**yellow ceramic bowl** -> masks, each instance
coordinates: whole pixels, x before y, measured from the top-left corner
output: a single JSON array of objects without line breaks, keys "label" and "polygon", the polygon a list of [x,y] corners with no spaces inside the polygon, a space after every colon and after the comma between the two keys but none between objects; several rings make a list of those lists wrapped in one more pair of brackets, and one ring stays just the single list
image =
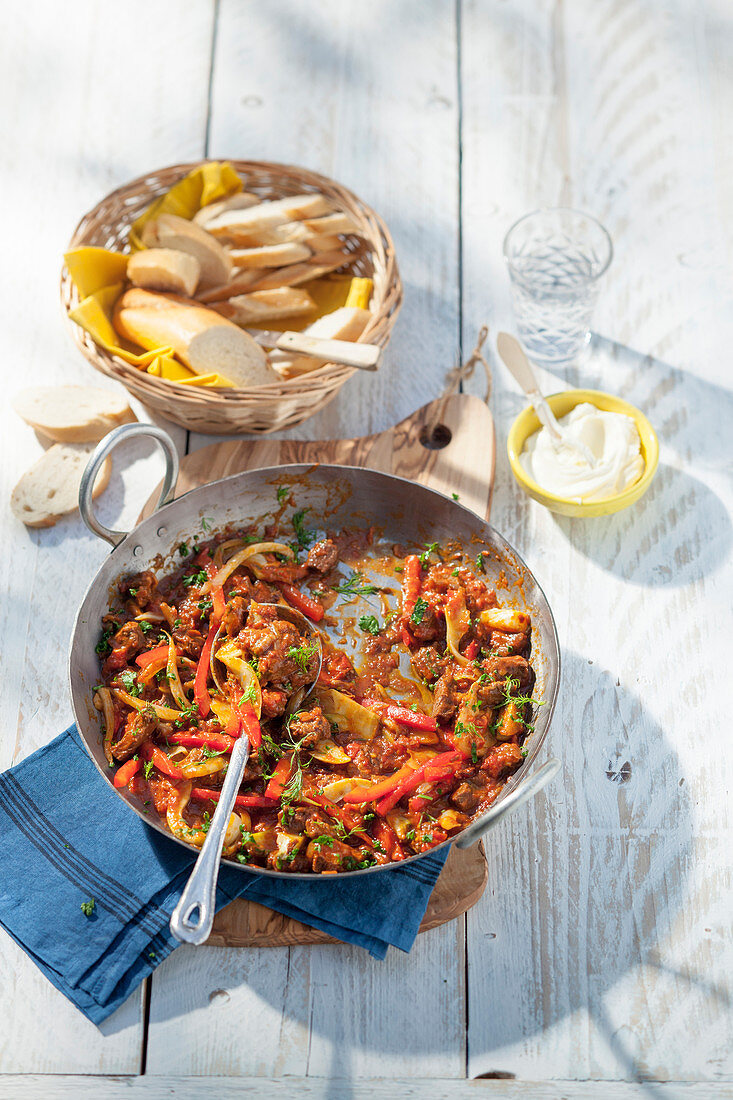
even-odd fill
[{"label": "yellow ceramic bowl", "polygon": [[587,402],[604,411],[623,413],[634,420],[641,440],[641,452],[645,465],[644,473],[637,482],[621,492],[599,500],[580,502],[557,496],[544,490],[526,474],[519,461],[525,442],[541,425],[532,407],[525,408],[511,426],[507,444],[508,456],[513,473],[520,486],[534,499],[555,513],[576,517],[593,517],[610,515],[623,509],[639,500],[646,491],[656,471],[659,457],[659,446],[656,434],[646,416],[634,406],[615,396],[596,390],[575,389],[549,396],[547,401],[558,419],[570,412],[577,404]]}]

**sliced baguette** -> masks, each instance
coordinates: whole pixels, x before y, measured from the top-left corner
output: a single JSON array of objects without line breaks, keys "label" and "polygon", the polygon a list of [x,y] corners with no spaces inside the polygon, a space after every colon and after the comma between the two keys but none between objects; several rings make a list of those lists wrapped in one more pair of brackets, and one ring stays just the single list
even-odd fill
[{"label": "sliced baguette", "polygon": [[[11,508],[15,516],[28,527],[52,527],[59,518],[76,510],[78,506],[78,497],[81,478],[93,448],[93,444],[56,443],[22,476],[11,495]],[[109,481],[112,467],[111,460],[107,458],[101,468],[94,487],[93,496],[97,497],[106,487]]]},{"label": "sliced baguette", "polygon": [[279,288],[231,297],[228,301],[214,304],[210,307],[239,326],[258,326],[263,323],[306,314],[315,309],[315,302],[306,291],[292,288]]},{"label": "sliced baguette", "polygon": [[226,210],[206,221],[206,229],[216,237],[222,236],[235,240],[252,232],[273,227],[289,221],[316,218],[331,211],[330,205],[323,195],[313,193],[286,197],[281,199],[259,203],[246,209],[236,209]]},{"label": "sliced baguette", "polygon": [[201,273],[201,265],[199,259],[191,253],[167,248],[149,248],[131,255],[127,268],[127,277],[134,286],[156,290],[171,291],[190,297],[195,293]]},{"label": "sliced baguette", "polygon": [[209,204],[201,208],[194,216],[193,221],[205,229],[208,222],[218,215],[228,210],[244,209],[261,203],[259,196],[245,192],[240,192],[227,199],[220,200]]},{"label": "sliced baguette", "polygon": [[113,318],[114,329],[121,335],[147,349],[170,346],[182,362],[197,374],[219,373],[236,387],[244,388],[266,384],[274,380],[263,349],[245,332],[230,321],[197,302],[174,295],[154,294],[144,290],[131,289],[125,292],[116,305]]},{"label": "sliced baguette", "polygon": [[304,227],[303,223],[295,221],[289,221],[275,226],[254,230],[250,233],[238,233],[236,243],[223,236],[217,238],[228,249],[248,248],[269,245],[303,242],[315,235]]},{"label": "sliced baguette", "polygon": [[261,268],[275,268],[308,260],[312,254],[310,249],[305,245],[294,242],[290,242],[243,249],[229,249],[229,255],[238,269]]},{"label": "sliced baguette", "polygon": [[147,223],[143,229],[142,236],[143,243],[149,248],[160,248],[178,250],[195,256],[201,267],[199,284],[202,288],[218,285],[229,280],[234,266],[232,259],[219,242],[197,224],[175,215],[162,214],[154,221]]},{"label": "sliced baguette", "polygon": [[322,234],[327,235],[340,234],[359,235],[359,229],[355,222],[346,214],[342,212],[337,212],[318,218],[305,218],[301,224],[310,232],[318,235]]},{"label": "sliced baguette", "polygon": [[[336,339],[355,342],[364,330],[372,315],[369,310],[356,307],[347,307],[343,306],[319,318],[303,330],[303,335],[326,339]],[[288,378],[315,370],[326,364],[328,360],[315,358],[311,356],[293,356],[286,352],[275,350],[269,354],[270,364],[281,377]]]},{"label": "sliced baguette", "polygon": [[61,386],[57,387],[40,387],[21,391],[12,398],[12,407],[30,426],[55,442],[74,443],[98,442],[111,430],[121,424],[135,421],[136,417],[126,400],[115,391],[83,386]]},{"label": "sliced baguette", "polygon": [[198,301],[209,304],[227,300],[236,295],[260,290],[299,285],[338,269],[348,262],[349,257],[346,253],[340,252],[314,255],[311,260],[276,269],[253,269],[249,271],[235,272],[231,281],[205,291],[199,291],[196,296]]}]

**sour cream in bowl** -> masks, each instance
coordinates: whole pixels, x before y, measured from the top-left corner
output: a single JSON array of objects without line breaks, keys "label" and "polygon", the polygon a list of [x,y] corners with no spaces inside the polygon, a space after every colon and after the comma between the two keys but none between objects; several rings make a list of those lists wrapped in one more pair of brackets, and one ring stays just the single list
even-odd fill
[{"label": "sour cream in bowl", "polygon": [[574,516],[595,516],[611,514],[637,501],[648,488],[658,463],[658,441],[651,424],[639,410],[622,400],[600,391],[573,390],[551,396],[547,400],[563,428],[590,449],[596,461],[593,467],[573,448],[563,444],[555,445],[546,429],[542,427],[532,408],[525,409],[511,426],[508,442],[509,460],[516,479],[528,494],[554,512]]}]

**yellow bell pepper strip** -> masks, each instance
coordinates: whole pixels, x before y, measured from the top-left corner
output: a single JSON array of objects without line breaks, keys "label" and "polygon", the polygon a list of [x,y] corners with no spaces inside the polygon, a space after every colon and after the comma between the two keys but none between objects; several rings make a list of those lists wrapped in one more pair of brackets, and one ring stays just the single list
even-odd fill
[{"label": "yellow bell pepper strip", "polygon": [[223,590],[219,584],[211,588],[212,608],[208,635],[201,653],[194,678],[194,698],[202,718],[206,718],[211,710],[210,698],[206,688],[210,665],[211,654],[215,638],[223,619],[225,611],[225,602]]},{"label": "yellow bell pepper strip", "polygon": [[130,759],[120,766],[115,775],[113,781],[113,785],[118,789],[126,787],[130,781],[142,767],[142,761],[139,759]]},{"label": "yellow bell pepper strip", "polygon": [[171,636],[168,636],[168,653],[166,665],[168,686],[177,705],[183,710],[188,708],[189,702],[184,692],[178,670],[178,656],[176,651],[175,642]]},{"label": "yellow bell pepper strip", "polygon": [[436,756],[396,784],[391,792],[377,802],[375,809],[380,816],[385,816],[400,800],[404,795],[409,793],[425,782],[436,782],[453,774],[463,762],[457,750]]},{"label": "yellow bell pepper strip", "polygon": [[179,720],[184,716],[181,711],[156,703],[147,702],[140,698],[133,697],[127,692],[119,688],[113,688],[112,690],[115,696],[130,707],[138,711],[142,711],[148,708],[152,708],[158,718],[164,721],[174,722]]}]

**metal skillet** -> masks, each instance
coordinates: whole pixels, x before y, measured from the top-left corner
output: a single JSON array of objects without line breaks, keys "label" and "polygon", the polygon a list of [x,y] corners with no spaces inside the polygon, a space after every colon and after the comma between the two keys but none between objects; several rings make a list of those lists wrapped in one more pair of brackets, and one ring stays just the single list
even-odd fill
[{"label": "metal skillet", "polygon": [[[96,649],[102,620],[119,577],[148,569],[161,576],[181,563],[174,558],[179,544],[201,536],[203,517],[212,529],[268,523],[277,511],[276,490],[283,482],[292,488],[299,509],[308,508],[313,524],[330,529],[377,527],[387,541],[415,548],[430,542],[460,544],[472,559],[482,550],[487,583],[495,588],[502,604],[528,610],[532,617],[532,664],[536,678],[534,697],[543,703],[536,710],[535,727],[526,743],[527,757],[486,812],[458,834],[430,851],[437,851],[452,843],[462,849],[475,843],[511,811],[530,799],[555,775],[561,764],[555,758],[536,766],[553,714],[559,686],[560,658],[555,623],[545,595],[528,567],[501,535],[469,509],[435,491],[406,479],[364,468],[301,464],[248,470],[194,489],[173,501],[171,495],[178,473],[178,456],[172,440],[162,429],[147,424],[130,424],[115,429],[99,443],[86,468],[80,488],[80,512],[89,529],[115,547],[86,591],[73,627],[69,663],[70,690],[76,722],[86,748],[105,781],[113,785],[103,752],[99,716],[92,705],[92,690],[100,675]],[[129,532],[110,530],[97,519],[90,492],[103,460],[123,439],[144,435],[157,441],[165,453],[166,469],[157,510]],[[148,825],[197,855],[199,850],[173,835],[145,814],[142,805],[127,791],[113,788]],[[332,877],[246,866],[247,872],[275,878],[301,878],[315,882]],[[391,864],[344,872],[340,876],[368,875],[390,870]],[[420,854],[409,857],[404,863],[423,858]],[[242,866],[230,860],[227,866]]]}]

